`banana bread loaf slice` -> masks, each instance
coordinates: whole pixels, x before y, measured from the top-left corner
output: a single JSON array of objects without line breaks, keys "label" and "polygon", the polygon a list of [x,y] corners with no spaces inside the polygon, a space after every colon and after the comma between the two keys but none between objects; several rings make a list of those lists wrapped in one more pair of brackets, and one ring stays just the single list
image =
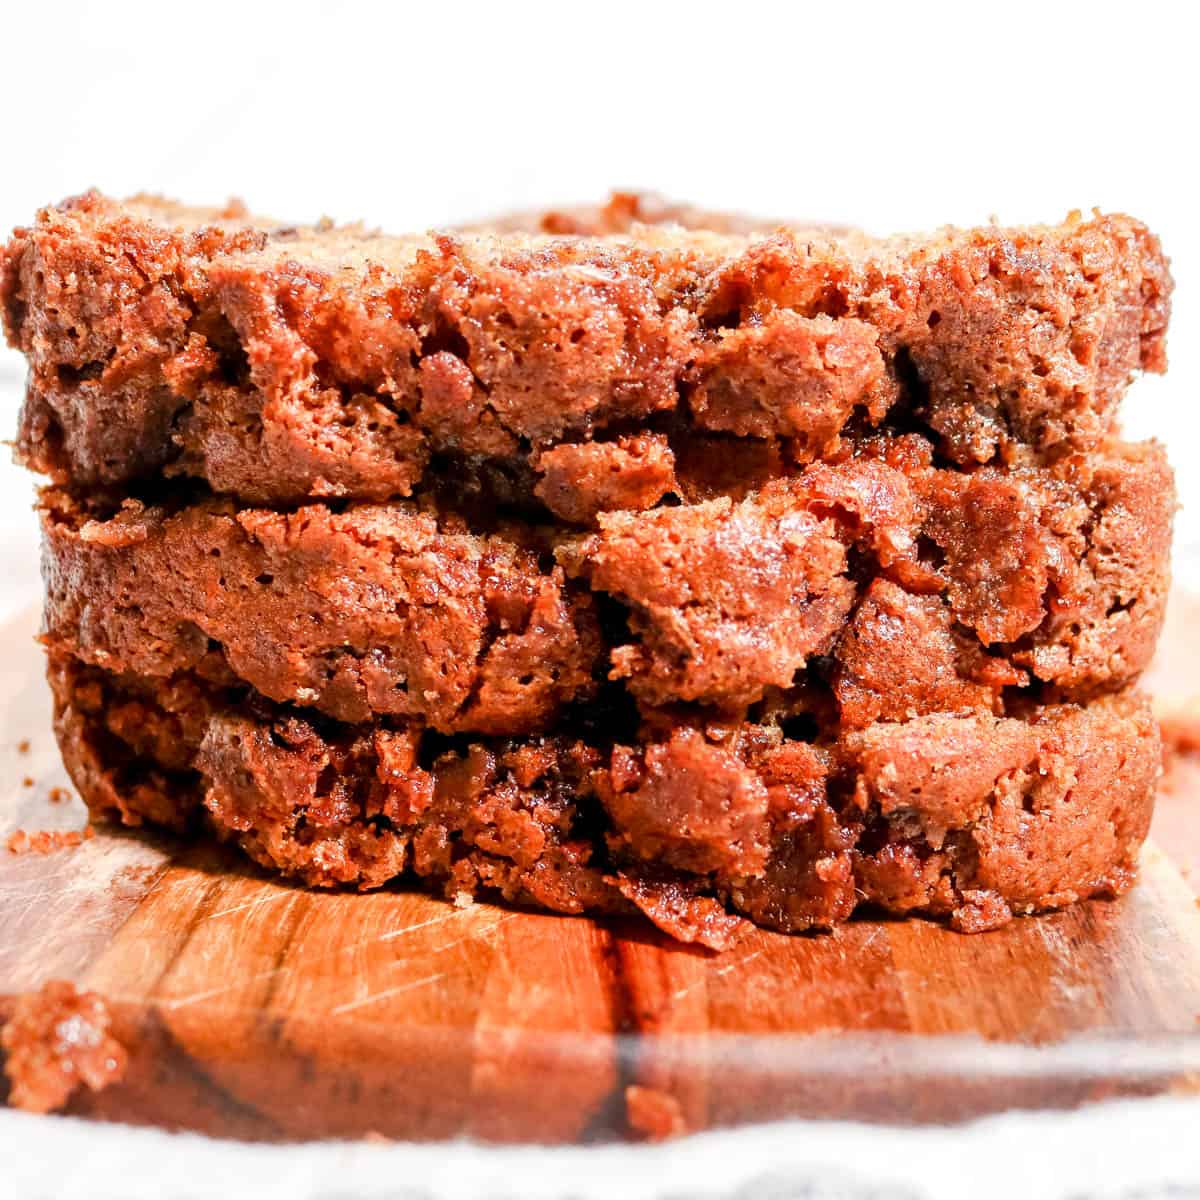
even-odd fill
[{"label": "banana bread loaf slice", "polygon": [[190,475],[250,503],[290,503],[317,497],[384,499],[412,494],[428,472],[485,462],[531,478],[562,519],[657,500],[655,481],[575,501],[573,479],[595,480],[594,452],[639,475],[648,449],[620,442],[673,425],[774,449],[785,463],[811,462],[836,450],[844,436],[877,427],[925,430],[948,461],[966,465],[1092,448],[1109,433],[1116,404],[1136,370],[1162,371],[1171,279],[1157,239],[1131,217],[1073,215],[1058,227],[948,229],[929,236],[875,239],[853,232],[779,230],[764,236],[635,224],[626,233],[597,236],[470,232],[391,238],[353,226],[286,227],[236,208],[199,211],[144,197],[122,204],[92,193],[40,212],[32,226],[18,230],[0,255],[0,304],[8,337],[29,358],[30,380],[17,451],[27,465],[78,486]]},{"label": "banana bread loaf slice", "polygon": [[552,737],[453,739],[387,720],[352,726],[299,714],[242,688],[220,688],[186,673],[166,680],[114,675],[57,652],[50,657],[56,728],[65,763],[93,814],[231,840],[262,865],[317,886],[377,887],[400,876],[417,877],[461,903],[478,894],[567,913],[641,911],[671,936],[720,948],[749,921],[787,931],[833,927],[862,905],[945,916],[964,931],[991,928],[1018,914],[1121,891],[1130,883],[1149,819],[1162,756],[1156,726],[1146,700],[1128,691],[1080,705],[1029,706],[1015,716],[934,714],[806,742],[778,723],[676,723],[665,736],[648,727],[629,742],[596,742],[564,732]]},{"label": "banana bread loaf slice", "polygon": [[1078,699],[1128,686],[1147,664],[1163,620],[1174,500],[1171,473],[1158,446],[1114,443],[1050,467],[949,469],[934,466],[927,441],[912,436],[880,440],[855,458],[816,464],[746,495],[602,516],[596,532],[573,535],[509,520],[472,528],[435,498],[276,512],[209,496],[151,506],[128,500],[114,512],[52,490],[43,496],[45,631],[50,646],[112,671],[164,678],[185,670],[350,722],[403,716],[445,733],[534,734],[585,718],[600,690],[631,710],[700,704],[742,720],[749,710],[790,702],[788,693],[818,690],[831,702],[819,717],[830,731],[935,712],[1003,711],[1006,696],[1036,691],[1045,698]]}]

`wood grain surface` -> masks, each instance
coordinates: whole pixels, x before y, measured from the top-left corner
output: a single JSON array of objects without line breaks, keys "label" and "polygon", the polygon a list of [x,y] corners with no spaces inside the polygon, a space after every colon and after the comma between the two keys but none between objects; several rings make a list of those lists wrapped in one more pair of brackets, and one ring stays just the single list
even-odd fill
[{"label": "wood grain surface", "polygon": [[[268,879],[233,852],[107,827],[81,846],[44,855],[0,853],[0,1016],[20,993],[59,977],[103,993],[131,1058],[125,1082],[73,1101],[72,1112],[261,1139],[353,1136],[561,1141],[605,1139],[629,1134],[628,1087],[648,1088],[692,1130],[795,1115],[923,1122],[953,1120],[1016,1106],[1069,1106],[1106,1096],[1193,1090],[1200,1075],[1200,911],[1183,870],[1200,861],[1200,768],[1185,763],[1171,774],[1137,888],[1119,902],[1092,902],[969,937],[926,921],[856,920],[832,935],[787,937],[758,930],[721,956],[672,944],[645,922],[565,918],[479,904],[465,909],[400,889],[362,895],[311,892]],[[0,634],[0,842],[12,831],[82,828],[79,800],[52,803],[50,789],[67,786],[49,728],[49,704],[30,617]],[[1199,680],[1187,633],[1198,610],[1179,605],[1168,642],[1166,694]]]}]

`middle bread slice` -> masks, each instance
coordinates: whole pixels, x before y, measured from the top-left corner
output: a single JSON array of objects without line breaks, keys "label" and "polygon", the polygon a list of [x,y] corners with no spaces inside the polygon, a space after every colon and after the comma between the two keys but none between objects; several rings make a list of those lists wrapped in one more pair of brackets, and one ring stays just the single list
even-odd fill
[{"label": "middle bread slice", "polygon": [[185,670],[220,686],[246,684],[265,697],[354,723],[395,716],[441,734],[530,735],[570,728],[623,705],[641,721],[670,720],[680,704],[751,721],[782,709],[806,712],[821,735],[934,713],[1005,712],[1009,703],[1077,701],[1126,687],[1145,668],[1162,623],[1174,498],[1170,470],[1158,446],[1113,441],[1050,466],[943,468],[920,435],[863,440],[852,456],[822,462],[744,491],[640,512],[602,513],[588,532],[523,521],[464,519],[458,497],[430,494],[388,504],[307,505],[281,513],[203,494],[162,503],[82,501],[59,489],[43,492],[45,639],[53,651],[117,674],[164,678]]}]

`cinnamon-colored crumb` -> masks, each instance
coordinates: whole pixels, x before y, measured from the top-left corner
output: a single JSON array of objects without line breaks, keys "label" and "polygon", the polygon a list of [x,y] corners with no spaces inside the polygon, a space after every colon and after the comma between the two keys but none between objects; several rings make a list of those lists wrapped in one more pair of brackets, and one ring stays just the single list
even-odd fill
[{"label": "cinnamon-colored crumb", "polygon": [[77,847],[95,836],[94,828],[90,825],[81,830],[47,830],[31,832],[17,829],[7,840],[7,848],[10,853],[19,854],[31,852],[41,854],[47,854],[60,849]]},{"label": "cinnamon-colored crumb", "polygon": [[22,786],[25,788],[30,788],[34,786],[34,781],[32,777],[27,776],[22,779]]},{"label": "cinnamon-colored crumb", "polygon": [[963,894],[963,903],[952,911],[950,922],[952,928],[961,933],[977,933],[986,932],[1000,927],[1012,920],[1013,914],[1009,906],[997,894],[984,891],[968,891]]},{"label": "cinnamon-colored crumb", "polygon": [[27,754],[30,752],[31,744],[29,739],[22,739],[17,745],[18,754]]},{"label": "cinnamon-colored crumb", "polygon": [[1196,696],[1176,707],[1160,713],[1158,718],[1164,750],[1164,756],[1200,754],[1200,696]]},{"label": "cinnamon-colored crumb", "polygon": [[661,1141],[684,1135],[688,1131],[679,1102],[675,1097],[660,1089],[631,1084],[625,1091],[627,1121],[633,1135],[649,1141]]},{"label": "cinnamon-colored crumb", "polygon": [[70,798],[70,793],[66,789],[59,787],[52,787],[47,795],[51,803],[62,803]]},{"label": "cinnamon-colored crumb", "polygon": [[[418,720],[439,732],[525,735],[544,732],[591,701],[604,674],[643,704],[699,703],[744,708],[795,684],[821,659],[844,725],[856,727],[934,712],[1002,711],[1007,697],[1040,681],[1065,700],[1084,700],[1131,683],[1149,660],[1164,614],[1174,498],[1170,470],[1159,448],[1112,442],[1093,455],[1085,475],[1067,479],[1046,468],[966,473],[934,465],[932,442],[913,435],[767,483],[734,505],[728,498],[599,515],[594,532],[539,547],[528,524],[469,534],[441,504],[308,505],[293,514],[237,506],[224,497],[98,512],[74,494],[51,490],[41,497],[46,568],[45,643],[115,672],[162,678],[190,669],[356,725],[382,716]],[[539,460],[558,485],[607,461],[603,456],[564,457],[560,450]],[[654,448],[603,443],[639,477]]]},{"label": "cinnamon-colored crumb", "polygon": [[71,982],[51,981],[38,992],[19,997],[12,1018],[0,1033],[0,1043],[7,1055],[4,1067],[10,1086],[8,1101],[11,1106],[32,1112],[44,1113],[62,1108],[81,1084],[97,1092],[122,1078],[127,1064],[127,1051],[109,1032],[112,1018],[102,997],[92,992],[79,992]]},{"label": "cinnamon-colored crumb", "polygon": [[1160,786],[1165,793],[1173,793],[1178,783],[1177,769],[1185,759],[1195,761],[1200,752],[1200,696],[1195,696],[1182,703],[1164,704],[1156,700],[1155,711],[1160,732],[1162,748],[1162,776]]}]

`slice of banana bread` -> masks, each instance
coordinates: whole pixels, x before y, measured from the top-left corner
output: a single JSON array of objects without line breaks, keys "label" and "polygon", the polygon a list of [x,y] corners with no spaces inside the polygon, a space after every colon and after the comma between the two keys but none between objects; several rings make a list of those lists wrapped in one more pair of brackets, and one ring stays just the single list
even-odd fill
[{"label": "slice of banana bread", "polygon": [[450,741],[403,723],[343,724],[309,719],[243,689],[219,688],[185,673],[166,681],[114,675],[52,653],[57,733],[67,767],[94,815],[209,831],[234,842],[259,863],[317,886],[376,887],[408,873],[458,899],[491,895],[567,913],[641,911],[672,936],[720,948],[746,919],[785,931],[832,927],[862,904],[946,916],[965,931],[993,927],[1018,913],[1119,892],[1128,885],[1149,820],[1161,757],[1156,723],[1144,698],[1125,692],[1081,705],[1031,706],[1018,717],[936,715],[867,727],[833,739],[799,740],[778,724],[677,724],[663,737],[647,727],[630,743],[596,744],[575,735]]},{"label": "slice of banana bread", "polygon": [[751,235],[638,224],[609,236],[474,232],[395,238],[352,227],[287,228],[236,209],[196,210],[145,198],[121,204],[92,193],[40,213],[32,226],[17,231],[0,255],[0,303],[9,340],[26,354],[32,370],[17,452],[33,468],[79,486],[191,475],[254,504],[333,496],[378,499],[410,495],[427,473],[464,459],[537,474],[556,514],[568,518],[627,497],[572,499],[572,478],[590,475],[585,444],[669,426],[773,446],[785,462],[810,462],[836,449],[842,437],[875,427],[926,430],[947,460],[966,465],[1091,448],[1109,432],[1116,403],[1136,370],[1162,371],[1171,282],[1157,239],[1127,216],[1070,217],[1062,226],[947,230],[925,237],[873,239],[859,233],[787,230]]},{"label": "slice of banana bread", "polygon": [[932,466],[927,442],[913,437],[880,441],[873,455],[815,465],[733,502],[727,498],[602,517],[597,532],[581,535],[509,521],[474,530],[430,499],[332,508],[314,503],[284,514],[211,497],[149,506],[130,500],[112,516],[58,491],[43,496],[46,637],[51,645],[109,670],[164,678],[184,669],[351,722],[403,716],[445,733],[534,734],[585,718],[600,689],[632,709],[701,703],[741,721],[750,707],[776,704],[790,691],[818,690],[830,703],[820,720],[830,730],[942,711],[1003,711],[1005,697],[1031,691],[1073,700],[1123,688],[1144,669],[1158,636],[1167,592],[1173,493],[1170,471],[1159,447],[1115,442],[1052,468],[953,470]]}]

